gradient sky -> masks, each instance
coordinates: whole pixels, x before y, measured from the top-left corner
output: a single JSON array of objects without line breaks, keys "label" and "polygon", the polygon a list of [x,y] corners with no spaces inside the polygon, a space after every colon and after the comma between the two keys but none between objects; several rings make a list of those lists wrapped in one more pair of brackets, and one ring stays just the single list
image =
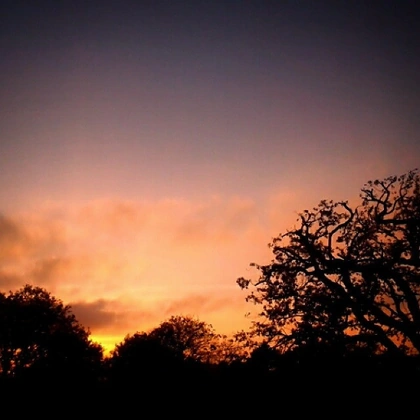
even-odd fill
[{"label": "gradient sky", "polygon": [[356,200],[363,184],[370,179],[407,172],[420,164],[420,41],[416,1],[200,1],[75,1],[13,1],[2,1],[0,19],[0,291],[16,290],[26,283],[40,285],[71,305],[78,319],[109,349],[127,334],[152,328],[172,315],[189,314],[213,324],[218,332],[229,333],[248,327],[250,320],[244,314],[255,309],[247,305],[235,279],[257,275],[248,263],[270,261],[269,240],[295,223],[298,212],[324,198]]}]

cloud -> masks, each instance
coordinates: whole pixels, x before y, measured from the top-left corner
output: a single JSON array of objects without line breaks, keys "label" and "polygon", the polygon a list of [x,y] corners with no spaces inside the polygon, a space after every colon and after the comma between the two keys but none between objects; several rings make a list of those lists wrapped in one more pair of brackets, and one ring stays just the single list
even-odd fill
[{"label": "cloud", "polygon": [[105,329],[110,329],[120,322],[124,315],[123,313],[119,313],[108,309],[112,305],[112,301],[107,301],[104,299],[99,299],[92,302],[81,302],[81,301],[70,304],[73,313],[81,324],[92,330],[99,331]]},{"label": "cloud", "polygon": [[148,324],[156,318],[154,311],[147,310],[142,310],[137,307],[140,305],[131,305],[123,301],[101,299],[91,301],[79,301],[70,303],[71,308],[77,319],[81,324],[96,334],[102,334],[106,333],[111,334],[120,333],[124,334],[134,332],[143,323]]},{"label": "cloud", "polygon": [[23,227],[16,221],[9,217],[0,214],[0,262],[4,262],[12,258],[16,258],[27,252],[30,245],[30,240]]},{"label": "cloud", "polygon": [[18,225],[10,218],[3,216],[5,215],[0,215],[0,238],[2,242],[8,241],[12,240],[13,241],[22,236],[22,233]]},{"label": "cloud", "polygon": [[93,301],[77,301],[70,304],[72,311],[80,323],[91,331],[93,335],[100,336],[104,339],[109,341],[109,337],[115,337],[119,335],[122,340],[125,335],[137,332],[146,332],[156,327],[173,315],[186,315],[195,316],[202,320],[213,324],[221,332],[231,332],[234,328],[228,320],[219,317],[219,313],[227,312],[235,314],[229,318],[242,319],[245,312],[243,300],[230,294],[221,297],[214,294],[204,295],[194,294],[188,294],[178,299],[157,301],[151,304],[147,302],[130,302],[119,300],[98,299]]},{"label": "cloud", "polygon": [[152,204],[148,202],[137,202],[126,200],[116,200],[109,199],[105,200],[94,200],[74,210],[74,223],[78,226],[91,226],[96,228],[98,232],[101,232],[104,237],[111,232],[114,234],[122,235],[131,234],[135,231],[140,232],[146,225],[150,224],[152,218],[155,213]]},{"label": "cloud", "polygon": [[10,272],[4,269],[0,269],[0,292],[5,292],[12,291],[24,285],[21,276],[16,275],[14,272]]},{"label": "cloud", "polygon": [[211,313],[232,305],[232,297],[230,296],[219,297],[215,296],[195,295],[190,295],[180,299],[169,302],[165,305],[163,313],[165,317],[169,317],[173,315],[182,314],[186,314],[196,316],[200,314],[203,315]]},{"label": "cloud", "polygon": [[247,234],[251,230],[258,228],[259,223],[256,204],[252,200],[236,197],[225,200],[214,196],[211,200],[199,204],[190,208],[183,216],[174,227],[174,239],[177,244],[189,245],[194,244],[194,246],[205,244],[225,244],[230,243]]},{"label": "cloud", "polygon": [[3,280],[0,284],[18,287],[30,283],[47,288],[64,299],[69,298],[82,300],[93,296],[110,299],[137,293],[140,299],[178,298],[184,294],[184,289],[191,291],[210,286],[215,282],[235,280],[234,267],[248,267],[249,257],[257,242],[263,243],[264,234],[255,203],[247,198],[233,197],[225,200],[219,197],[211,197],[205,200],[170,200],[148,201],[98,200],[68,208],[61,207],[56,203],[33,212],[2,218],[0,228],[2,232],[0,260]]},{"label": "cloud", "polygon": [[239,304],[236,299],[242,299],[235,283],[236,278],[245,274],[250,262],[258,258],[267,241],[266,228],[262,223],[263,215],[254,201],[245,197],[224,198],[215,196],[200,200],[179,199],[150,201],[108,200],[97,200],[69,207],[55,203],[24,213],[3,216],[0,220],[0,288],[10,290],[17,289],[28,283],[45,288],[55,296],[65,302],[70,302],[78,319],[94,333],[104,336],[123,334],[153,328],[173,314],[194,314],[205,320],[213,320],[223,327],[228,324],[219,313],[231,313]]},{"label": "cloud", "polygon": [[50,285],[54,283],[59,281],[67,272],[71,270],[72,262],[68,258],[52,257],[45,258],[36,260],[27,276],[33,283],[41,285]]}]

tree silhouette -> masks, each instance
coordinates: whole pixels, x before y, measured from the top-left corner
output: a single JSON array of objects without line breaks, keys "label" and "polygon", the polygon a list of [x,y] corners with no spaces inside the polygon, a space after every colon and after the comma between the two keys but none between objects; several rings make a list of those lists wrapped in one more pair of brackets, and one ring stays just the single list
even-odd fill
[{"label": "tree silhouette", "polygon": [[219,337],[214,331],[211,325],[188,316],[173,316],[148,333],[136,333],[132,335],[127,335],[122,343],[118,344],[113,352],[109,362],[113,377],[127,380],[128,377],[137,376],[151,376],[156,377],[164,375],[171,375],[187,368],[211,361],[216,341]]},{"label": "tree silhouette", "polygon": [[208,363],[213,361],[213,356],[215,352],[220,336],[216,333],[211,325],[189,316],[173,316],[167,320],[161,323],[160,326],[154,329],[150,332],[150,336],[158,340],[162,345],[171,349],[185,360],[195,361]]},{"label": "tree silhouette", "polygon": [[261,272],[257,281],[241,278],[236,281],[242,289],[252,289],[246,299],[262,306],[260,317],[253,325],[253,333],[283,352],[299,350],[308,354],[346,354],[353,350],[399,355],[418,354],[420,349],[420,180],[416,169],[401,176],[392,176],[382,180],[370,181],[361,189],[361,204],[354,208],[346,201],[337,202],[322,200],[319,205],[311,210],[304,210],[298,217],[299,226],[273,239],[270,246],[275,257],[269,265],[252,264]]},{"label": "tree silhouette", "polygon": [[183,356],[184,360],[186,360],[209,364],[230,363],[243,360],[245,356],[243,349],[234,338],[229,338],[225,335],[216,333],[212,325],[190,316],[183,316],[177,315],[170,318],[151,331],[150,335],[158,339],[162,344],[171,348]]},{"label": "tree silhouette", "polygon": [[146,333],[134,333],[136,334],[126,336],[122,343],[117,345],[112,353],[113,362],[115,365],[117,360],[120,366],[127,366],[131,371],[134,368],[148,369],[154,362],[161,364],[165,364],[169,360],[180,360],[181,356],[180,353],[166,346],[162,345],[160,341]]},{"label": "tree silhouette", "polygon": [[138,332],[132,335],[127,335],[123,341],[116,346],[107,362],[110,382],[111,387],[125,388],[141,379],[148,383],[148,393],[157,387],[161,391],[171,389],[172,394],[182,377],[182,381],[188,380],[196,384],[196,391],[205,384],[209,385],[212,379],[217,380],[221,375],[225,375],[226,370],[218,368],[222,364],[226,369],[232,366],[234,362],[243,360],[243,355],[239,352],[235,342],[222,335],[216,333],[211,325],[190,316],[172,316],[148,333]]},{"label": "tree silhouette", "polygon": [[90,341],[88,332],[79,324],[70,308],[41,288],[28,285],[15,292],[11,292],[7,295],[0,293],[0,374],[3,378],[23,380],[28,380],[60,382],[67,381],[70,377],[76,378],[80,381],[93,380],[97,378],[102,358],[102,347]]},{"label": "tree silhouette", "polygon": [[184,361],[181,353],[170,347],[163,345],[158,339],[147,333],[142,332],[131,335],[127,335],[123,341],[116,346],[107,362],[108,367],[107,372],[108,382],[111,388],[120,390],[144,388],[142,395],[149,395],[158,390],[161,393],[168,390],[181,376],[183,369]]}]

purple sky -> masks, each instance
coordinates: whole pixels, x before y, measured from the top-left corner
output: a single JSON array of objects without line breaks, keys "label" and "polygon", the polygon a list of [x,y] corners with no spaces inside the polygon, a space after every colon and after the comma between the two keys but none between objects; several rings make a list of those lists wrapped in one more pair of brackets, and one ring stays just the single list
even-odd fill
[{"label": "purple sky", "polygon": [[[266,242],[294,222],[297,212],[323,198],[354,199],[365,181],[405,172],[420,165],[420,93],[419,16],[414,1],[156,1],[5,1],[0,7],[0,236],[0,286],[5,290],[31,282],[41,283],[65,300],[74,302],[83,319],[99,337],[117,337],[155,324],[174,310],[191,312],[225,330],[243,325],[243,298],[234,280],[249,271],[248,264],[267,255]],[[229,311],[236,311],[228,326],[223,324]]]}]

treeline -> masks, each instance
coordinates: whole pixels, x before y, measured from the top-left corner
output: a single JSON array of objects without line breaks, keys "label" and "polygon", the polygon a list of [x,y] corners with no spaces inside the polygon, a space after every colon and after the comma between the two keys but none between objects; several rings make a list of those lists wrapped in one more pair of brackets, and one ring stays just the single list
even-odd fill
[{"label": "treeline", "polygon": [[3,388],[35,389],[41,387],[46,390],[75,388],[89,390],[128,392],[135,389],[142,390],[143,395],[161,394],[181,392],[186,385],[194,393],[204,388],[221,395],[251,381],[270,383],[270,387],[287,391],[300,384],[317,383],[334,380],[334,384],[356,381],[363,387],[363,380],[368,379],[369,387],[374,383],[378,386],[392,376],[418,381],[420,377],[420,361],[418,357],[407,356],[399,358],[375,354],[365,347],[346,351],[326,345],[296,349],[282,353],[261,340],[256,341],[243,332],[231,338],[218,334],[211,325],[191,317],[173,316],[148,332],[139,332],[129,335],[105,358],[102,346],[90,339],[89,331],[79,323],[69,307],[42,288],[27,285],[18,291],[0,294],[0,383]]}]

